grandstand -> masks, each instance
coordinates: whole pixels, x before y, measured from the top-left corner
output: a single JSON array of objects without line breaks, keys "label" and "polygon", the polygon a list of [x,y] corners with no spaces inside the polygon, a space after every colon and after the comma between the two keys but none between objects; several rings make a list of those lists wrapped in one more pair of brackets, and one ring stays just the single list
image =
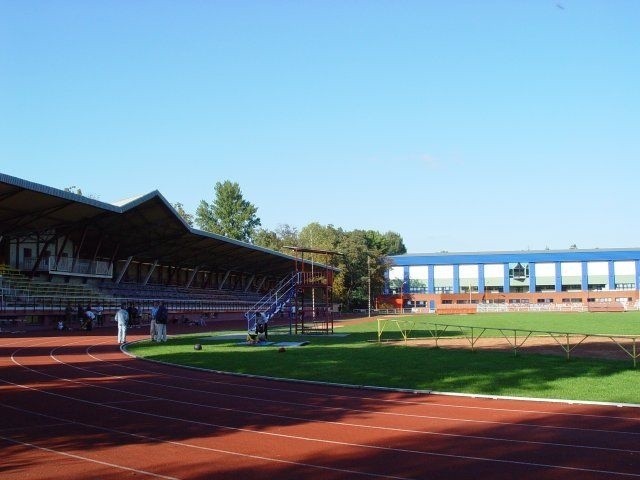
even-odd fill
[{"label": "grandstand", "polygon": [[55,324],[71,307],[100,305],[106,314],[114,313],[120,304],[135,304],[144,315],[155,301],[163,299],[173,317],[197,314],[240,319],[284,280],[291,277],[295,269],[295,257],[192,228],[178,214],[158,190],[117,204],[110,204],[0,173],[0,318],[5,322],[28,322],[40,325]]}]

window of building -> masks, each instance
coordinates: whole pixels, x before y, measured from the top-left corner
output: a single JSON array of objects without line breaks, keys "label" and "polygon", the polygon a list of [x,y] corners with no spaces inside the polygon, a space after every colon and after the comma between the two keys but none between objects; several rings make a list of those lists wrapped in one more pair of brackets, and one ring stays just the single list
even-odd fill
[{"label": "window of building", "polygon": [[523,265],[519,262],[512,266],[510,264],[509,273],[509,278],[519,281],[523,281],[527,278],[529,278],[529,265],[527,264]]},{"label": "window of building", "polygon": [[536,285],[536,292],[554,292],[555,290],[555,285]]},{"label": "window of building", "polygon": [[453,291],[453,287],[451,286],[446,286],[442,287],[435,287],[434,290],[435,293],[452,293]]},{"label": "window of building", "polygon": [[581,285],[577,285],[573,284],[575,285],[562,285],[562,290],[563,292],[576,291],[581,291]]}]

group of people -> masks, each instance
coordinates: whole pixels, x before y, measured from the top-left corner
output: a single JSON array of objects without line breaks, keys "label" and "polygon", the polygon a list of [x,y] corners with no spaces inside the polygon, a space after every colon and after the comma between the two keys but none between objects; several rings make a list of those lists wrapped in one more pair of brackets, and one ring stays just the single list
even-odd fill
[{"label": "group of people", "polygon": [[[85,307],[78,305],[74,315],[74,309],[69,303],[65,310],[65,316],[64,320],[58,320],[54,328],[61,331],[73,328],[70,326],[75,322],[79,323],[79,328],[86,331],[91,331],[94,326],[103,326],[103,306],[97,306],[93,307],[89,305]],[[167,342],[167,337],[166,328],[168,321],[168,311],[162,300],[155,303],[150,312],[150,335],[152,341],[161,342]],[[114,320],[117,324],[118,330],[117,339],[119,344],[126,343],[127,330],[135,325],[140,311],[132,304],[127,305],[123,304],[119,308],[114,316]]]},{"label": "group of people", "polygon": [[90,305],[84,307],[78,303],[74,320],[73,314],[74,310],[69,302],[65,310],[65,318],[57,322],[56,328],[61,331],[68,329],[72,329],[72,325],[74,321],[78,323],[80,329],[87,331],[91,331],[94,326],[103,326],[103,307],[99,305],[94,307]]},{"label": "group of people", "polygon": [[154,305],[151,310],[150,333],[151,341],[162,342],[166,342],[167,337],[166,334],[166,330],[168,319],[168,312],[162,301]]},{"label": "group of people", "polygon": [[[152,341],[161,342],[166,342],[167,338],[166,329],[168,318],[168,310],[162,301],[155,303],[151,310],[150,327],[150,336]],[[117,323],[118,331],[117,339],[119,344],[126,344],[126,333],[131,321],[130,314],[125,305],[121,305],[114,318]]]},{"label": "group of people", "polygon": [[[65,313],[65,320],[58,321],[55,328],[59,330],[66,330],[74,320],[78,321],[81,329],[88,331],[92,330],[93,326],[103,324],[103,307],[99,306],[93,307],[90,305],[85,308],[78,304],[75,317],[74,316],[74,309],[68,304]],[[155,303],[150,311],[150,340],[156,342],[167,342],[168,309],[161,300]],[[117,338],[118,344],[122,344],[126,343],[127,330],[137,325],[136,320],[139,316],[139,310],[132,304],[127,305],[122,304],[117,311],[114,317],[118,329]],[[206,326],[206,320],[210,316],[207,314],[202,314],[197,324],[201,326]],[[265,330],[260,332],[264,336],[266,336],[266,327]]]}]

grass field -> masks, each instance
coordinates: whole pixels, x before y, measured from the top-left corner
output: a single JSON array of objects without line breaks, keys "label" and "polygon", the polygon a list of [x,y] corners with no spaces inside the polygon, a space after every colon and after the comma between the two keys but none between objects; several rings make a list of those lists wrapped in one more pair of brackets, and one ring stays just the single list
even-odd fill
[{"label": "grass field", "polygon": [[[224,332],[177,337],[162,345],[143,342],[128,347],[134,354],[152,359],[221,371],[348,384],[495,395],[599,401],[640,404],[640,368],[634,369],[631,361],[573,358],[569,360],[560,355],[544,355],[522,354],[515,356],[511,353],[415,347],[393,344],[377,343],[377,322],[375,318],[365,322],[338,324],[335,336],[290,336],[287,329],[270,329],[270,340],[275,342],[309,340],[309,346],[289,348],[282,354],[273,346],[246,346],[241,339],[224,336]],[[586,333],[640,335],[640,312],[614,313],[553,314],[545,313],[494,314],[437,317],[429,315],[411,317],[417,324],[412,336],[429,336],[427,322],[432,322],[498,328]],[[385,338],[401,338],[398,331],[385,332]],[[203,344],[200,352],[192,349],[195,343]]]}]

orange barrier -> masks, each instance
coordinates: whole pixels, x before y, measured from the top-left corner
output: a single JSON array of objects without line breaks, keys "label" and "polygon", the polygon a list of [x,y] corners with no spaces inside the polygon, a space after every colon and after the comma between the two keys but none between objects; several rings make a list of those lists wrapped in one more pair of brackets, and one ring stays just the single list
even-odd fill
[{"label": "orange barrier", "polygon": [[448,305],[446,306],[440,306],[436,308],[436,315],[450,315],[469,314],[473,314],[477,313],[477,305]]},{"label": "orange barrier", "polygon": [[625,310],[623,305],[619,302],[588,302],[588,312],[624,312]]}]

